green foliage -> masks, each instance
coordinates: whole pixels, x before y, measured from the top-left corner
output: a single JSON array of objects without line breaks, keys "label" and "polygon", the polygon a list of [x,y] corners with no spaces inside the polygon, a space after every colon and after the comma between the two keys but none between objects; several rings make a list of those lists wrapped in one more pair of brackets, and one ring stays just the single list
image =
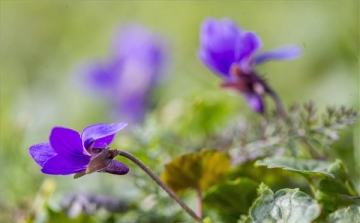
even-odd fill
[{"label": "green foliage", "polygon": [[354,223],[359,221],[360,219],[360,206],[355,206],[354,205],[344,208],[338,210],[328,216],[326,223]]},{"label": "green foliage", "polygon": [[254,203],[250,210],[250,216],[254,223],[260,223],[264,222],[275,223],[277,222],[292,223],[296,222],[309,223],[316,219],[320,215],[321,211],[321,207],[317,202],[306,194],[302,192],[297,189],[283,189],[278,191],[274,194],[271,189],[262,189],[260,196]]},{"label": "green foliage", "polygon": [[326,159],[327,151],[333,143],[339,139],[340,130],[355,123],[358,113],[351,108],[339,107],[328,107],[324,113],[318,112],[313,102],[309,102],[302,105],[296,104],[289,107],[287,120],[285,120],[274,114],[258,122],[253,122],[247,123],[240,128],[237,126],[233,127],[231,141],[232,144],[240,144],[241,146],[232,152],[232,157],[236,163],[242,163],[251,160],[259,159],[272,154],[276,153],[309,159]]},{"label": "green foliage", "polygon": [[173,190],[178,193],[190,188],[195,189],[200,188],[201,190],[205,190],[216,183],[220,181],[228,172],[230,168],[230,161],[229,157],[225,154],[221,152],[209,150],[205,150],[197,153],[192,153],[186,154],[174,159],[169,163],[165,166],[165,170],[161,175],[161,179]]},{"label": "green foliage", "polygon": [[258,183],[248,178],[238,178],[234,180],[227,180],[219,183],[215,185],[208,189],[203,199],[203,203],[208,207],[218,212],[222,219],[226,222],[234,222],[238,219],[240,214],[247,214],[248,210],[250,207],[253,201],[257,196],[256,190],[258,186]]},{"label": "green foliage", "polygon": [[256,165],[262,166],[266,166],[269,168],[282,168],[282,169],[298,173],[306,177],[312,185],[316,177],[320,179],[317,188],[313,188],[317,199],[323,206],[326,211],[334,211],[339,207],[359,203],[359,198],[355,197],[356,192],[350,181],[350,177],[345,166],[341,160],[337,160],[333,163],[315,160],[302,160],[294,158],[284,157],[279,158],[271,157],[256,162]]},{"label": "green foliage", "polygon": [[94,217],[88,216],[90,215],[81,214],[77,216],[74,218],[69,218],[64,212],[60,211],[55,211],[50,208],[48,208],[48,219],[51,219],[51,222],[58,223],[68,222],[71,223],[95,223],[99,221]]},{"label": "green foliage", "polygon": [[234,180],[227,180],[215,185],[208,189],[203,199],[204,204],[208,206],[223,212],[234,212],[242,214],[246,214],[253,201],[257,195],[256,190],[258,186],[258,183],[250,179],[246,178],[238,178]]},{"label": "green foliage", "polygon": [[341,207],[353,204],[360,204],[360,197],[356,197],[357,194],[353,186],[347,169],[341,160],[337,160],[329,166],[328,171],[335,176],[333,179],[322,179],[319,184],[318,190],[316,193],[316,197],[324,206],[325,210],[329,211],[333,211],[340,207]]},{"label": "green foliage", "polygon": [[256,161],[255,165],[262,166],[266,166],[269,168],[279,168],[290,171],[298,173],[308,178],[316,177],[327,178],[334,178],[333,174],[327,170],[331,163],[323,161],[315,160],[307,160],[299,159],[291,157],[270,157],[263,160]]}]

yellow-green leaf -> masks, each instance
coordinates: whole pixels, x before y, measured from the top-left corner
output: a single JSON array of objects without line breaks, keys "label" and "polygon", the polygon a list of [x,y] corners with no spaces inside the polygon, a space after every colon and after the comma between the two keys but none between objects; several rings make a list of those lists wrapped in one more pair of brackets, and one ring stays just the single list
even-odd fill
[{"label": "yellow-green leaf", "polygon": [[181,156],[174,159],[169,163],[165,165],[165,169],[160,178],[173,190],[178,193],[183,191],[189,188],[199,188],[202,190],[206,190],[206,189],[220,181],[223,177],[229,171],[230,167],[230,159],[228,155],[224,153],[217,151],[210,150],[207,150],[196,153],[189,153]]}]

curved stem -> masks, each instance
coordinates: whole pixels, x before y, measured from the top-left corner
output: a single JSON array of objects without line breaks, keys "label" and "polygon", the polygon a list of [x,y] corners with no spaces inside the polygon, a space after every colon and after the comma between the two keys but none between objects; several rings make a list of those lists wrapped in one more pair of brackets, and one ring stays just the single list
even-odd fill
[{"label": "curved stem", "polygon": [[200,223],[202,223],[203,222],[201,218],[196,215],[177,195],[163,182],[160,180],[158,176],[151,171],[148,167],[135,157],[129,153],[123,151],[119,151],[119,155],[127,158],[137,165],[138,166],[145,172],[161,187],[186,211],[193,219]]}]

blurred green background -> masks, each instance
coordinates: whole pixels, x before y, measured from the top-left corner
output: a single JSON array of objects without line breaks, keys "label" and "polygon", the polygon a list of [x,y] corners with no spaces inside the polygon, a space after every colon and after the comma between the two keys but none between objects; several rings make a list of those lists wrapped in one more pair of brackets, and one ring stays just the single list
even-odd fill
[{"label": "blurred green background", "polygon": [[[258,67],[258,71],[265,76],[287,105],[295,102],[306,102],[312,99],[319,108],[331,105],[341,105],[352,106],[359,111],[359,2],[355,1],[171,1],[63,1],[1,1],[1,147],[0,204],[2,209],[13,215],[19,210],[29,208],[43,180],[49,176],[43,175],[28,153],[29,146],[47,140],[53,126],[65,126],[79,130],[92,123],[113,121],[108,114],[108,105],[100,100],[94,98],[82,89],[75,72],[77,65],[87,59],[106,59],[110,49],[110,43],[115,29],[129,21],[135,21],[165,37],[169,48],[168,80],[157,89],[155,96],[157,106],[154,111],[158,116],[164,131],[178,125],[176,115],[181,112],[186,113],[184,104],[199,99],[209,100],[215,103],[226,103],[222,125],[238,115],[256,119],[241,97],[219,88],[220,79],[209,71],[197,58],[196,53],[199,47],[199,30],[202,20],[207,17],[223,18],[228,16],[246,30],[254,30],[262,39],[265,50],[288,44],[297,44],[303,48],[303,56],[298,60],[282,62],[270,62]],[[78,191],[94,191],[128,199],[138,196],[132,189],[133,185],[131,176],[117,177],[104,174],[94,174],[74,181],[71,176],[51,176],[56,182],[55,200],[65,192]],[[344,132],[342,138],[336,145],[339,154],[346,154],[345,159],[354,160],[349,164],[354,165],[360,160],[359,149],[359,120],[355,128]],[[126,136],[115,141],[115,148],[131,148],[131,144],[126,144]],[[359,166],[350,166],[351,169],[360,168]],[[175,152],[180,154],[186,150]]]}]

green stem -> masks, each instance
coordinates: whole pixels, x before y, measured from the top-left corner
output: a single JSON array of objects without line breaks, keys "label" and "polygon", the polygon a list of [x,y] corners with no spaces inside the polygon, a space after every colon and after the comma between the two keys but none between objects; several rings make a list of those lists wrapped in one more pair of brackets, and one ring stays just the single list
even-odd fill
[{"label": "green stem", "polygon": [[151,171],[148,167],[135,157],[129,153],[123,151],[119,151],[119,155],[127,158],[137,165],[138,166],[146,173],[161,187],[170,195],[170,197],[174,199],[183,209],[185,211],[193,218],[196,222],[203,223],[202,219],[195,214],[176,194],[163,182],[160,180],[158,176]]},{"label": "green stem", "polygon": [[309,178],[308,177],[309,186],[314,196],[315,199],[316,193],[316,189],[313,179]]}]

